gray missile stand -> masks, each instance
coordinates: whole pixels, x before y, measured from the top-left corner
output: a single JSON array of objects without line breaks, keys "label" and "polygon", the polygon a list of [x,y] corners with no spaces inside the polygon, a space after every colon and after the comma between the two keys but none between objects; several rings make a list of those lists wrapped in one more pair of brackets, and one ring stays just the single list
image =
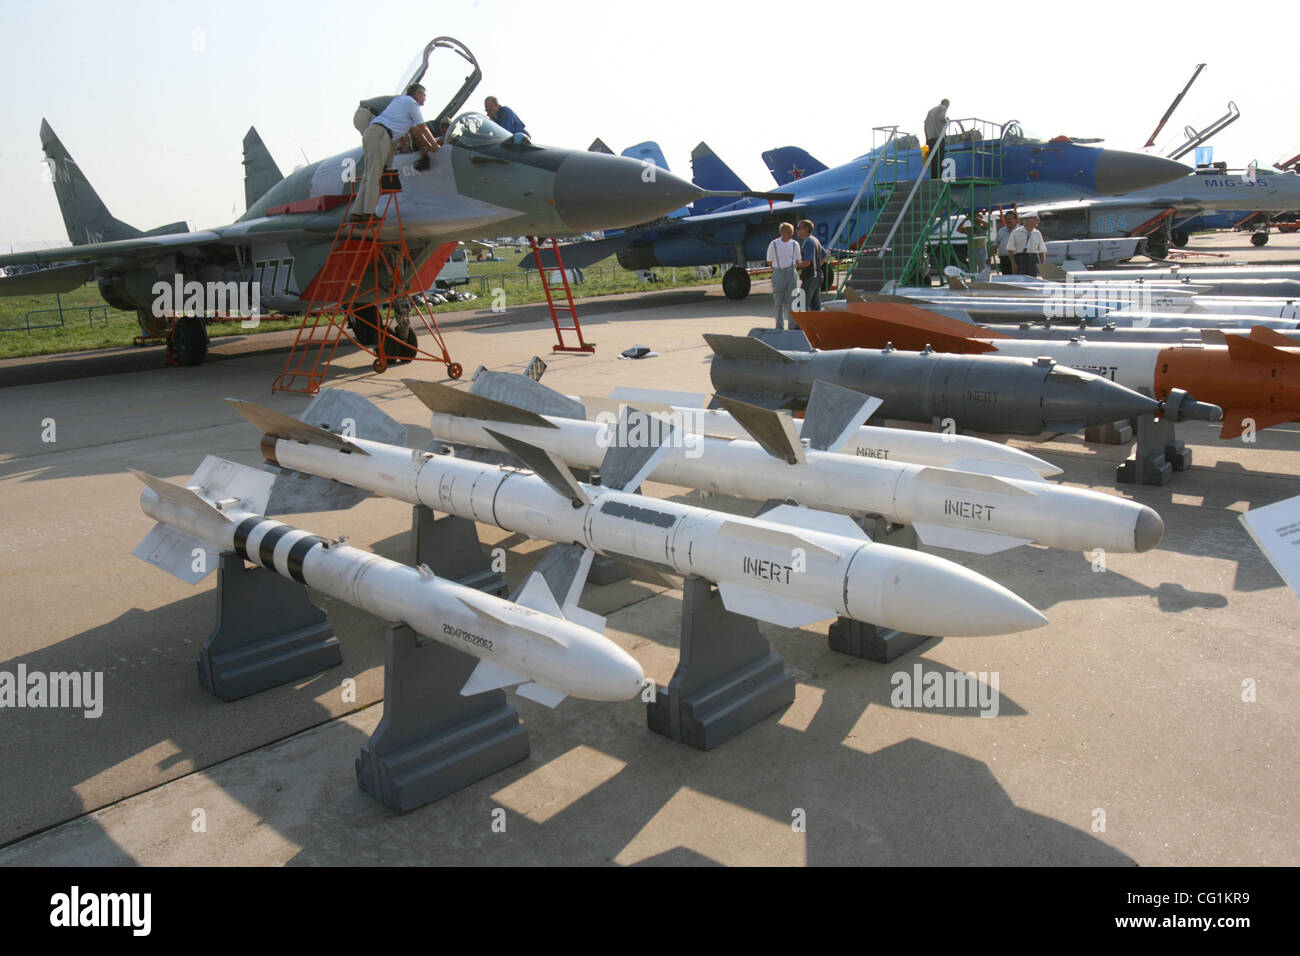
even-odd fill
[{"label": "gray missile stand", "polygon": [[1136,420],[1137,439],[1134,449],[1134,455],[1116,467],[1116,478],[1118,483],[1160,486],[1171,480],[1173,472],[1190,470],[1192,462],[1192,451],[1176,438],[1174,421],[1166,419],[1156,422],[1153,415],[1143,415]]},{"label": "gray missile stand", "polygon": [[1084,430],[1084,441],[1088,443],[1116,445],[1125,445],[1133,441],[1134,431],[1132,423],[1125,418],[1117,421],[1089,427]]},{"label": "gray missile stand", "polygon": [[506,597],[507,584],[503,574],[492,570],[492,560],[483,553],[475,522],[451,514],[435,519],[431,510],[421,504],[413,508],[412,533],[412,545],[416,564],[425,564],[438,576],[465,586],[501,597]]},{"label": "gray missile stand", "polygon": [[217,592],[217,624],[200,651],[197,666],[199,683],[217,698],[230,701],[337,666],[342,662],[341,650],[325,612],[311,603],[304,587],[258,566],[247,566],[235,552],[222,552],[219,557]]},{"label": "gray missile stand", "polygon": [[667,687],[656,687],[654,699],[647,704],[647,723],[649,730],[704,751],[720,745],[794,700],[795,682],[782,657],[774,653],[753,619],[727,611],[716,589],[707,580],[691,575],[684,582],[679,663]]},{"label": "gray missile stand", "polygon": [[[875,662],[887,664],[931,638],[927,636],[914,634],[851,619],[840,617],[829,627],[827,644],[832,651]],[[872,539],[878,543],[918,550],[918,539],[912,526],[900,526],[888,532],[888,522],[876,517]]]},{"label": "gray missile stand", "polygon": [[389,623],[386,633],[384,716],[354,762],[359,788],[394,812],[403,813],[439,799],[528,757],[530,750],[527,733],[500,689],[465,697],[458,693],[480,661],[463,652],[419,635],[406,624]]}]

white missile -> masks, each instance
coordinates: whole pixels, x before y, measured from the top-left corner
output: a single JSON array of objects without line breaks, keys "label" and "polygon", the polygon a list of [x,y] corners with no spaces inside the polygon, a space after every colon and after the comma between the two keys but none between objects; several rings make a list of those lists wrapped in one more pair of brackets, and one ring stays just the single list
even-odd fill
[{"label": "white missile", "polygon": [[[133,472],[147,486],[141,496],[141,509],[159,523],[132,553],[193,585],[208,572],[194,570],[196,551],[233,551],[247,561],[388,620],[402,621],[419,633],[481,660],[460,692],[466,696],[515,684],[520,695],[554,708],[567,695],[591,700],[614,701],[631,699],[645,688],[641,666],[617,645],[578,620],[603,623],[602,619],[574,607],[562,612],[541,574],[532,573],[515,603],[441,579],[426,568],[413,568],[262,516],[274,476],[209,455],[185,488],[139,472]],[[217,567],[214,555],[206,556],[206,569]]]},{"label": "white missile", "polygon": [[264,432],[263,455],[281,467],[341,482],[395,499],[549,541],[578,544],[599,553],[676,574],[697,575],[716,583],[727,610],[786,627],[797,627],[839,616],[914,633],[965,636],[1016,632],[1044,625],[1047,619],[1011,591],[967,568],[934,556],[872,543],[849,517],[785,505],[757,518],[743,518],[671,501],[652,500],[633,493],[668,447],[611,448],[602,463],[602,486],[579,483],[565,465],[543,450],[503,435],[499,439],[536,472],[532,474],[357,438],[338,449],[338,437],[322,431],[321,443],[310,442],[311,426],[247,402],[231,403]]},{"label": "white missile", "polygon": [[[852,456],[819,450],[824,447],[840,447],[876,399],[823,382],[816,382],[803,424],[809,447],[796,435],[790,416],[721,398],[753,435],[753,440],[733,440],[693,434],[667,448],[648,476],[656,481],[757,500],[776,499],[849,515],[877,515],[914,528],[923,544],[988,554],[1032,543],[1074,551],[1142,552],[1159,545],[1164,524],[1155,510],[1124,498],[1047,483],[1036,472],[1016,466],[971,462],[961,470]],[[665,423],[636,409],[641,418],[628,414],[595,422],[540,415],[470,392],[435,383],[406,380],[406,384],[432,411],[430,430],[437,439],[510,452],[506,437],[541,448],[574,468],[599,468],[608,447],[643,442]]]},{"label": "white missile", "polygon": [[[1007,465],[1026,468],[1042,477],[1053,477],[1062,473],[1061,468],[1018,448],[971,436],[908,429],[863,425],[849,433],[846,441],[838,447],[826,450],[869,459],[980,471],[989,466]],[[726,411],[672,403],[672,394],[649,390],[620,388],[613,391],[608,399],[581,397],[589,419],[612,414],[617,419],[621,405],[633,404],[643,412],[663,415],[698,434],[724,438],[748,440],[751,435]],[[802,434],[804,419],[791,419],[796,434]]]}]

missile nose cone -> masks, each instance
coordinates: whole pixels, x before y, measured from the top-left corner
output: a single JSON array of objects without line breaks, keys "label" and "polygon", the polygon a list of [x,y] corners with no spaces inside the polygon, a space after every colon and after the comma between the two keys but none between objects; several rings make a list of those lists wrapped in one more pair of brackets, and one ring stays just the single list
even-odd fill
[{"label": "missile nose cone", "polygon": [[1164,528],[1164,523],[1159,514],[1152,509],[1144,506],[1139,514],[1136,522],[1134,538],[1135,552],[1140,553],[1151,550],[1158,546],[1163,538]]},{"label": "missile nose cone", "polygon": [[1162,157],[1117,150],[1103,149],[1096,162],[1095,179],[1097,191],[1103,195],[1116,195],[1160,185],[1191,174],[1193,170],[1185,165]]},{"label": "missile nose cone", "polygon": [[564,159],[557,171],[554,190],[556,212],[568,227],[577,233],[634,225],[664,216],[693,201],[702,191],[691,183],[657,167],[649,167],[629,158],[589,152],[575,152]]},{"label": "missile nose cone", "polygon": [[918,552],[908,552],[909,560],[895,562],[883,597],[886,616],[898,629],[913,633],[949,636],[978,636],[1012,633],[1036,628],[1049,623],[1043,615],[1013,592],[973,571],[952,562]]}]

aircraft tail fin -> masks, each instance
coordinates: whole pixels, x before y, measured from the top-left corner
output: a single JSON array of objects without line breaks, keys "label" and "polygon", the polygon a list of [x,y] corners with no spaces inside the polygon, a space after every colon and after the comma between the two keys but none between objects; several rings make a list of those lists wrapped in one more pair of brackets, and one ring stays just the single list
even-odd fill
[{"label": "aircraft tail fin", "polygon": [[254,127],[250,127],[243,140],[243,164],[245,168],[244,185],[246,208],[250,207],[269,190],[283,179],[283,175]]},{"label": "aircraft tail fin", "polygon": [[42,148],[46,156],[57,198],[69,238],[73,245],[79,245],[135,238],[145,235],[142,231],[113,217],[48,123],[43,118],[40,133]]},{"label": "aircraft tail fin", "polygon": [[[691,153],[692,174],[692,183],[703,189],[713,191],[749,191],[749,187],[725,162],[718,157],[706,143],[700,142]],[[727,197],[705,197],[695,201],[692,207],[694,214],[706,214],[735,200]]]},{"label": "aircraft tail fin", "polygon": [[792,146],[785,146],[766,151],[761,154],[764,161],[779,186],[784,186],[793,181],[825,170],[829,168],[800,147]]}]

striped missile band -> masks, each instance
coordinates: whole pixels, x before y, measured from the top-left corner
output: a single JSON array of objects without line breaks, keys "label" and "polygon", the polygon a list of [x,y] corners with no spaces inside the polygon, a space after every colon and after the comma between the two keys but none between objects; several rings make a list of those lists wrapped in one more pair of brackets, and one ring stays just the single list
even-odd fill
[{"label": "striped missile band", "polygon": [[307,554],[316,547],[326,545],[326,539],[280,522],[258,516],[250,516],[239,523],[233,534],[234,551],[243,559],[303,584],[307,584],[303,576],[303,563]]}]

